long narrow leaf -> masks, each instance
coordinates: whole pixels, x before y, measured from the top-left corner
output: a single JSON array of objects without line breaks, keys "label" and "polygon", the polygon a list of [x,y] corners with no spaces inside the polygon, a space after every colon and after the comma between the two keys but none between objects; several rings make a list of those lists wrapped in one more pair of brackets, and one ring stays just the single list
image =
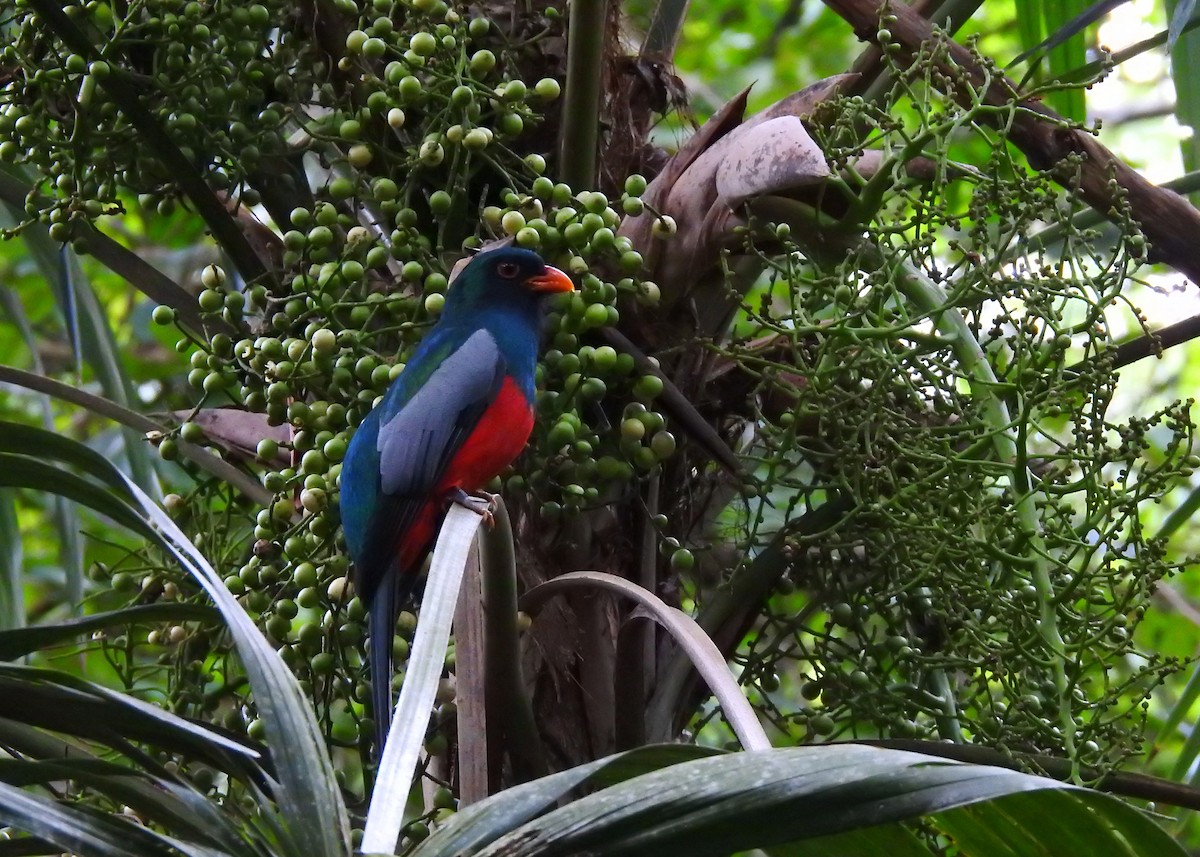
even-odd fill
[{"label": "long narrow leaf", "polygon": [[[0,667],[0,686],[7,698],[0,699],[0,718],[91,740],[105,741],[113,737],[146,743],[216,765],[227,765],[232,757],[244,768],[247,760],[252,762],[258,759],[257,751],[204,725],[189,721],[153,705],[61,672],[2,663]],[[240,769],[231,769],[230,773],[239,775]]]},{"label": "long narrow leaf", "polygon": [[444,662],[455,608],[470,547],[481,520],[477,513],[456,504],[451,506],[437,540],[422,602],[421,616],[414,639],[404,680],[372,794],[361,847],[364,853],[394,853],[403,822],[403,815],[417,760],[425,735]]},{"label": "long narrow leaf", "polygon": [[191,621],[213,621],[220,615],[209,605],[174,602],[162,602],[131,607],[92,615],[79,619],[51,624],[17,628],[0,632],[0,660],[14,660],[36,651],[69,642],[93,631],[119,626],[147,623]]},{"label": "long narrow leaf", "polygon": [[576,790],[588,785],[612,785],[642,774],[723,752],[713,749],[683,744],[646,746],[610,756],[526,783],[506,790],[458,812],[448,824],[418,846],[408,857],[433,857],[437,855],[464,855],[473,854],[502,835],[537,817]]},{"label": "long narrow leaf", "polygon": [[[125,370],[116,339],[106,314],[83,272],[76,254],[68,246],[63,248],[67,288],[78,308],[80,329],[80,337],[84,358],[94,371],[107,398],[128,409],[134,400],[131,381]],[[144,440],[139,433],[123,429],[124,448],[133,481],[151,496],[161,496],[161,490],[154,468],[154,461]]]},{"label": "long narrow leaf", "polygon": [[73,758],[44,760],[0,758],[0,781],[16,786],[47,785],[69,780],[94,790],[178,836],[206,847],[234,853],[246,850],[246,843],[235,826],[211,803],[193,789],[180,782],[150,777],[88,754],[62,742],[59,750]]},{"label": "long narrow leaf", "polygon": [[[90,228],[85,234],[89,247],[89,255],[124,279],[156,303],[171,307],[184,327],[194,333],[201,334],[206,327],[228,333],[234,332],[234,327],[219,319],[212,319],[206,324],[202,321],[196,297],[150,264],[144,259],[95,228]],[[0,201],[19,213],[33,187],[24,172],[18,165],[0,163]],[[35,197],[39,205],[43,200]]]},{"label": "long narrow leaf", "polygon": [[17,518],[15,492],[5,489],[0,491],[0,629],[16,629],[24,625],[24,602],[22,577],[23,563],[22,541]]},{"label": "long narrow leaf", "polygon": [[[80,536],[80,522],[75,509],[64,497],[53,495],[51,516],[58,534],[60,564],[63,568],[68,582],[68,595],[72,606],[77,605],[82,601],[83,579],[83,548]],[[44,368],[37,342],[23,306],[14,292],[6,288],[0,288],[0,303],[17,327],[28,351],[33,368],[38,377],[44,375]],[[43,429],[55,431],[53,408],[49,396],[42,396],[41,403]]]},{"label": "long narrow leaf", "polygon": [[[164,432],[165,427],[143,415],[103,398],[44,376],[0,364],[0,382],[18,385],[88,409],[94,413],[120,423],[141,433]],[[186,442],[179,442],[180,454],[192,461],[201,469],[239,489],[245,495],[261,505],[269,503],[274,496],[254,479],[224,460],[202,448]]]},{"label": "long narrow leaf", "polygon": [[1187,23],[1196,7],[1196,0],[1176,0],[1168,5],[1173,7],[1168,28],[1168,50],[1173,49],[1181,36]]},{"label": "long narrow leaf", "polygon": [[[735,754],[683,763],[590,795],[517,828],[475,854],[512,857],[544,853],[607,855],[648,855],[670,853],[716,855],[901,821],[1025,792],[1037,792],[1036,800],[1020,803],[1022,809],[1037,807],[1040,826],[1025,827],[1036,841],[1051,847],[1010,853],[1114,855],[1164,855],[1184,853],[1161,828],[1118,800],[1015,771],[984,766],[936,763],[921,755],[861,747],[802,747],[752,754]],[[978,808],[992,825],[1013,824],[1010,806],[997,803]],[[1062,850],[1052,846],[1066,840],[1078,847]],[[1090,826],[1078,820],[1089,815],[1097,821]],[[946,824],[962,823],[961,817],[948,816]]]},{"label": "long narrow leaf", "polygon": [[173,853],[170,844],[161,837],[145,828],[122,820],[118,817],[90,812],[29,793],[18,788],[0,782],[0,816],[10,825],[47,841],[53,842],[65,851],[81,855],[103,855],[107,857],[126,855],[141,857],[169,856]]},{"label": "long narrow leaf", "polygon": [[[201,584],[223,615],[247,672],[257,708],[265,726],[267,741],[279,785],[275,791],[279,810],[278,827],[284,840],[283,847],[287,854],[341,857],[348,847],[349,823],[323,740],[310,705],[290,671],[225,586],[221,578],[169,516],[108,461],[87,448],[26,426],[0,423],[0,448],[11,442],[27,447],[32,438],[39,438],[49,455],[71,462],[108,487],[110,491],[92,487],[90,505],[111,506],[110,516],[163,547]],[[78,495],[88,494],[89,483],[76,477],[69,490]],[[39,478],[39,487],[53,491],[62,489]],[[10,459],[28,465],[24,456],[8,455]],[[0,465],[0,485],[8,477]]]},{"label": "long narrow leaf", "polygon": [[109,517],[123,526],[133,529],[138,528],[142,521],[123,503],[114,501],[112,494],[101,487],[72,473],[28,456],[0,452],[0,487],[27,488],[59,494]]},{"label": "long narrow leaf", "polygon": [[1171,75],[1176,95],[1175,114],[1180,124],[1192,129],[1193,133],[1181,139],[1180,144],[1185,169],[1192,171],[1200,168],[1200,83],[1196,80],[1200,72],[1200,35],[1188,31],[1188,24],[1195,11],[1195,0],[1168,0],[1167,7],[1171,14],[1168,36],[1171,64]]},{"label": "long narrow leaf", "polygon": [[[73,251],[49,238],[48,228],[40,224],[31,224],[22,231],[22,236],[44,279],[56,286],[52,290],[58,303],[76,354],[90,366],[106,396],[127,409],[133,397],[131,384],[124,370],[115,339],[108,320],[83,272]],[[142,440],[137,434],[126,431],[123,435],[129,464],[136,481],[152,494],[158,495],[159,491],[151,460]]]}]

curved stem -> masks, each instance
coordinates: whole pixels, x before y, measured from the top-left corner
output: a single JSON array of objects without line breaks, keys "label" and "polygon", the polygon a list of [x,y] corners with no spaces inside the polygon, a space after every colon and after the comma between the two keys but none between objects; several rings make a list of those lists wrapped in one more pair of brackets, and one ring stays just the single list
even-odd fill
[{"label": "curved stem", "polygon": [[600,589],[631,598],[647,611],[669,632],[712,690],[721,706],[725,717],[745,750],[770,749],[771,745],[755,713],[728,669],[724,656],[712,640],[693,619],[681,611],[666,604],[654,594],[625,579],[603,572],[581,571],[559,576],[532,589],[521,600],[522,607],[532,612],[554,595],[576,588]]},{"label": "curved stem", "polygon": [[[775,584],[786,570],[789,563],[782,553],[788,539],[814,535],[837,524],[851,509],[843,498],[833,494],[823,505],[801,517],[793,526],[780,531],[769,545],[760,551],[752,561],[738,570],[728,586],[720,589],[699,613],[698,627],[712,638],[724,658],[735,648],[747,626]],[[670,741],[690,713],[689,701],[696,677],[695,667],[685,653],[677,651],[659,672],[659,680],[647,710],[648,738],[652,741]]]}]

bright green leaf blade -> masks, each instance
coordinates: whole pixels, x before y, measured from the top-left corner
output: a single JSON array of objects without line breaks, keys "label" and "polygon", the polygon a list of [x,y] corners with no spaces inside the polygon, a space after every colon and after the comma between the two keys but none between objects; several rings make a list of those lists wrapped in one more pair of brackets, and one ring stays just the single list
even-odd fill
[{"label": "bright green leaf blade", "polygon": [[[1172,734],[1189,715],[1191,707],[1200,696],[1200,665],[1193,665],[1191,674],[1180,696],[1173,704],[1160,733],[1163,737]],[[1180,750],[1171,773],[1171,779],[1181,780],[1187,775],[1200,751],[1200,729],[1193,728],[1188,733],[1183,746]]]},{"label": "bright green leaf blade", "polygon": [[[184,289],[141,257],[93,227],[84,233],[89,246],[89,255],[128,282],[156,303],[166,305],[174,309],[181,324],[194,334],[202,333],[206,326],[201,317],[195,295]],[[33,188],[24,170],[15,164],[0,163],[0,201],[18,214]],[[210,320],[207,328],[232,334],[235,330],[232,326],[218,320]],[[80,222],[76,227],[82,231],[89,228]],[[46,200],[36,197],[39,205],[45,204]]]},{"label": "bright green leaf blade", "polygon": [[1014,794],[986,803],[962,807],[940,814],[933,819],[934,826],[950,835],[962,848],[964,854],[1031,856],[1043,854],[1052,857],[1068,854],[1085,854],[1091,857],[1128,857],[1182,855],[1186,853],[1167,833],[1145,814],[1118,800],[1102,794],[1083,790],[1064,792]]},{"label": "bright green leaf blade", "polygon": [[[122,407],[131,408],[134,400],[131,382],[126,372],[115,337],[105,312],[83,272],[74,250],[66,248],[64,266],[67,275],[66,282],[79,314],[80,338],[84,359],[96,374],[106,397]],[[161,490],[154,468],[154,460],[144,439],[139,433],[128,430],[121,430],[132,481],[153,497],[161,496]]]},{"label": "bright green leaf blade", "polygon": [[1021,60],[1037,50],[1038,46],[1042,43],[1045,32],[1042,26],[1042,0],[1014,0],[1015,12],[1014,17],[1023,51],[1017,61]]},{"label": "bright green leaf blade", "polygon": [[[58,535],[59,557],[68,585],[68,596],[73,607],[81,603],[83,595],[83,547],[80,535],[81,525],[74,506],[61,496],[53,495],[51,516]],[[0,306],[3,306],[9,318],[18,327],[37,377],[44,377],[45,371],[36,337],[25,313],[23,304],[12,290],[0,287]],[[49,396],[41,396],[42,427],[51,432],[55,431],[53,408]]]},{"label": "bright green leaf blade", "polygon": [[[34,223],[22,230],[22,237],[46,282],[54,285],[52,291],[59,306],[76,356],[90,366],[108,399],[128,408],[133,400],[132,390],[107,316],[83,273],[76,255],[68,246],[59,244],[51,239],[45,225]],[[130,468],[136,483],[156,497],[159,492],[157,478],[154,473],[152,459],[144,441],[136,432],[124,431],[122,435]]]}]

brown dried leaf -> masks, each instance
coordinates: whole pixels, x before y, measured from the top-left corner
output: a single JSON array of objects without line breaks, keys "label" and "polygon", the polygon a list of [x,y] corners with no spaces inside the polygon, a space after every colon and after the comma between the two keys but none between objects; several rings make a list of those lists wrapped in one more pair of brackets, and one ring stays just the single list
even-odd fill
[{"label": "brown dried leaf", "polygon": [[731,144],[736,136],[736,146],[727,146],[733,150],[720,161],[715,177],[717,194],[723,203],[731,208],[751,197],[814,185],[823,182],[830,174],[824,153],[808,133],[800,119],[793,116],[781,116],[750,126],[744,126],[730,136]]}]

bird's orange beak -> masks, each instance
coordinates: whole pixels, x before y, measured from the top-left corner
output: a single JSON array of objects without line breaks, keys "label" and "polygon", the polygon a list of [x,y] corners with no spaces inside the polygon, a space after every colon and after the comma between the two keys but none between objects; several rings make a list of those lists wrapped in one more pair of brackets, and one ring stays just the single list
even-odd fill
[{"label": "bird's orange beak", "polygon": [[527,283],[532,290],[541,293],[560,293],[574,291],[574,285],[570,278],[561,270],[547,265],[543,274],[528,278]]}]

